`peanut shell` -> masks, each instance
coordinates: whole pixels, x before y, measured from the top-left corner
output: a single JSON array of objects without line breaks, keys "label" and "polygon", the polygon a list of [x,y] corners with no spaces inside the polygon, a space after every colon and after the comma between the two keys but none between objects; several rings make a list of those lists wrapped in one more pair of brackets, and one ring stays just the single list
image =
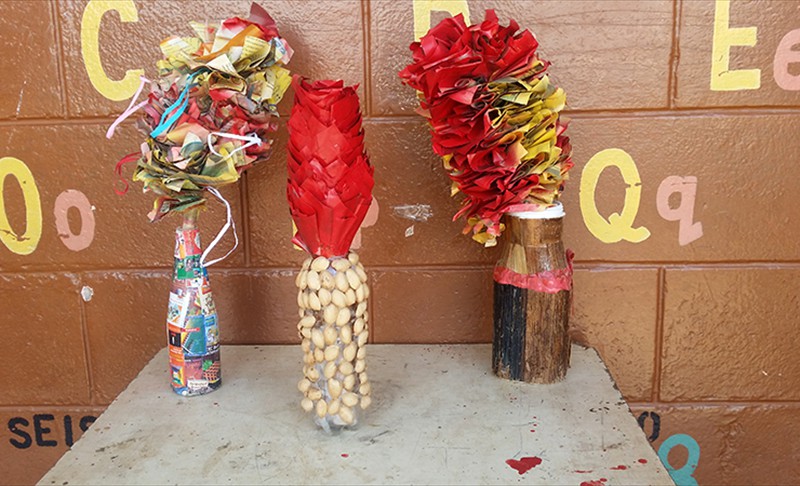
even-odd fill
[{"label": "peanut shell", "polygon": [[325,341],[324,336],[322,331],[314,327],[311,332],[311,338],[314,345],[318,348],[323,348],[325,345]]},{"label": "peanut shell", "polygon": [[308,298],[309,302],[308,301],[309,308],[315,311],[319,311],[322,307],[320,300],[317,294],[313,292],[309,294]]},{"label": "peanut shell", "polygon": [[336,319],[336,325],[340,327],[345,325],[350,321],[352,313],[349,307],[343,307],[338,311]]},{"label": "peanut shell", "polygon": [[343,272],[350,268],[351,264],[348,259],[343,258],[336,259],[330,264],[334,269],[339,272]]},{"label": "peanut shell", "polygon": [[300,289],[304,289],[307,285],[307,271],[305,270],[301,270],[298,274],[295,281],[296,286]]},{"label": "peanut shell", "polygon": [[352,289],[348,289],[345,294],[345,302],[347,306],[351,306],[355,304],[357,300],[357,298],[354,290]]},{"label": "peanut shell", "polygon": [[312,261],[310,266],[311,270],[319,273],[327,269],[330,263],[328,259],[322,256],[318,256]]},{"label": "peanut shell", "polygon": [[351,268],[346,271],[345,274],[350,288],[355,289],[361,286],[361,281],[356,272]]},{"label": "peanut shell", "polygon": [[350,407],[354,406],[358,403],[359,399],[358,395],[355,394],[350,392],[346,392],[342,395],[341,399],[343,404]]},{"label": "peanut shell", "polygon": [[342,390],[342,386],[341,382],[335,379],[329,379],[328,382],[328,391],[332,399],[338,398],[341,394]]},{"label": "peanut shell", "polygon": [[323,271],[320,275],[321,288],[328,290],[333,290],[335,287],[335,280],[332,274],[328,271]]},{"label": "peanut shell", "polygon": [[338,335],[336,328],[334,326],[328,325],[323,330],[324,339],[326,345],[330,345],[336,342]]},{"label": "peanut shell", "polygon": [[316,321],[313,315],[307,315],[300,319],[299,324],[301,328],[308,328],[313,327]]},{"label": "peanut shell", "polygon": [[357,375],[352,374],[348,374],[342,381],[344,389],[348,391],[352,391],[355,386],[356,376]]},{"label": "peanut shell", "polygon": [[354,369],[354,367],[352,363],[348,361],[344,361],[339,364],[339,370],[345,377],[352,376],[353,376],[355,380],[355,375],[353,375]]},{"label": "peanut shell", "polygon": [[345,424],[352,424],[354,420],[354,416],[352,411],[349,407],[341,406],[338,415]]},{"label": "peanut shell", "polygon": [[332,361],[328,361],[325,365],[323,371],[323,376],[328,379],[333,378],[336,372],[337,368],[337,367],[336,363]]},{"label": "peanut shell", "polygon": [[325,361],[332,362],[339,356],[339,347],[335,345],[332,345],[325,348],[324,355]]},{"label": "peanut shell", "polygon": [[323,394],[321,390],[315,387],[312,387],[307,390],[306,395],[308,398],[314,401],[320,400],[322,398]]},{"label": "peanut shell", "polygon": [[352,330],[349,325],[345,325],[340,328],[339,333],[342,343],[346,345],[352,343]]},{"label": "peanut shell", "polygon": [[[343,350],[343,356],[346,361],[349,362],[353,361],[356,357],[357,351],[357,344],[351,341]],[[350,373],[345,373],[348,374]]]},{"label": "peanut shell", "polygon": [[317,402],[316,407],[316,413],[318,417],[323,418],[327,413],[327,403],[323,400],[321,400]]},{"label": "peanut shell", "polygon": [[307,277],[307,284],[309,289],[313,291],[318,291],[321,285],[320,276],[317,272],[309,271]]},{"label": "peanut shell", "polygon": [[323,287],[317,293],[321,306],[326,306],[331,303],[331,298],[332,296],[331,291]]},{"label": "peanut shell", "polygon": [[333,304],[330,304],[324,308],[323,313],[323,319],[326,324],[333,324],[337,321],[337,317],[339,309]]}]

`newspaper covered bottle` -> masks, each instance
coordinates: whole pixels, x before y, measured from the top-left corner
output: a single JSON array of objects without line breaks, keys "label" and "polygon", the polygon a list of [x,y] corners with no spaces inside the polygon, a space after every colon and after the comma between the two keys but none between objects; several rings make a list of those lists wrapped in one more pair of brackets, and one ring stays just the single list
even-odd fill
[{"label": "newspaper covered bottle", "polygon": [[206,394],[218,388],[221,384],[219,329],[216,310],[206,269],[201,263],[202,250],[199,231],[195,223],[196,213],[193,211],[184,218],[184,224],[176,229],[176,238],[171,290],[168,307],[167,328],[172,390],[183,396],[190,396]]},{"label": "newspaper covered bottle", "polygon": [[367,300],[369,296],[367,277],[356,253],[351,251],[347,257],[326,258],[322,256],[306,259],[296,280],[300,318],[298,325],[304,357],[303,377],[298,384],[298,388],[303,394],[301,405],[303,409],[314,414],[314,422],[326,431],[355,426],[358,422],[359,410],[367,408],[371,402],[371,388],[366,369],[366,346],[369,334],[369,317]]}]

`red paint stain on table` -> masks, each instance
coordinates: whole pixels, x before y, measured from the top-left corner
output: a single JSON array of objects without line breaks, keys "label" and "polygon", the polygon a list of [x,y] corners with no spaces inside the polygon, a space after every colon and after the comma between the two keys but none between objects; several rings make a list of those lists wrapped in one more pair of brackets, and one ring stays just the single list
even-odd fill
[{"label": "red paint stain on table", "polygon": [[643,459],[638,459],[638,462],[642,464],[646,464],[648,463],[647,459],[641,458]]},{"label": "red paint stain on table", "polygon": [[601,478],[600,480],[588,481],[580,483],[580,486],[606,486],[605,483],[608,480],[605,478]]},{"label": "red paint stain on table", "polygon": [[519,460],[509,459],[505,461],[510,467],[518,471],[519,474],[521,475],[542,463],[542,459],[538,457],[535,456],[531,457],[524,457]]},{"label": "red paint stain on table", "polygon": [[609,468],[612,470],[627,470],[628,468],[627,466],[623,465],[617,465],[619,466]]}]

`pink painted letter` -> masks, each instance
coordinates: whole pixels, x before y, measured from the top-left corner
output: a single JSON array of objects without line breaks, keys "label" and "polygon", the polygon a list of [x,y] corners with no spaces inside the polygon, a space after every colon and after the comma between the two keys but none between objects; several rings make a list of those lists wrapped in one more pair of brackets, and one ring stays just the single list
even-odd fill
[{"label": "pink painted letter", "polygon": [[[669,176],[662,181],[657,191],[656,203],[659,215],[667,221],[679,221],[679,245],[684,246],[700,238],[703,234],[702,223],[693,221],[697,181],[697,177],[691,176],[686,177],[674,176]],[[668,198],[675,193],[680,194],[680,203],[677,208],[671,208]]]}]

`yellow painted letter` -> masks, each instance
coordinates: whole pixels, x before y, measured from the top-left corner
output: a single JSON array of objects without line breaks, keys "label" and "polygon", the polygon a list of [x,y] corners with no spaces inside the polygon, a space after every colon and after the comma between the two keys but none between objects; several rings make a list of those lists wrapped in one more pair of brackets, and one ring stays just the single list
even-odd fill
[{"label": "yellow painted letter", "polygon": [[[41,237],[42,229],[42,217],[40,197],[33,175],[24,162],[13,157],[2,157],[0,161],[0,239],[8,249],[19,255],[27,255],[32,253],[37,247]],[[11,227],[7,215],[4,200],[3,189],[5,178],[10,175],[16,179],[22,191],[26,210],[26,229],[22,236],[18,236]]]},{"label": "yellow painted letter", "polygon": [[[624,240],[636,243],[643,241],[650,236],[649,230],[644,227],[632,228],[639,208],[641,192],[641,183],[639,173],[634,161],[629,154],[620,149],[606,149],[593,156],[584,167],[581,178],[580,189],[580,205],[585,225],[594,236],[604,243],[614,243]],[[621,213],[612,213],[607,220],[600,215],[595,202],[595,190],[601,174],[607,167],[616,166],[620,171],[624,180],[627,184],[623,209]]]},{"label": "yellow painted letter", "polygon": [[447,12],[454,16],[459,14],[463,14],[466,25],[470,25],[470,21],[469,8],[466,0],[413,0],[414,28],[414,39],[418,41],[423,36],[427,33],[430,28],[432,11],[442,11]]},{"label": "yellow painted letter", "polygon": [[88,76],[95,89],[106,98],[115,101],[125,100],[133,95],[140,83],[139,76],[144,74],[143,69],[127,70],[123,79],[118,81],[109,79],[102,66],[100,55],[99,40],[99,31],[102,18],[105,13],[111,10],[117,11],[122,22],[138,22],[138,12],[133,0],[120,0],[116,1],[104,0],[90,0],[84,11],[81,24],[81,46],[83,59]]},{"label": "yellow painted letter", "polygon": [[730,28],[730,0],[716,0],[715,5],[710,89],[714,91],[733,91],[760,88],[760,69],[737,70],[730,71],[730,47],[735,46],[741,46],[754,47],[757,41],[757,27]]}]

